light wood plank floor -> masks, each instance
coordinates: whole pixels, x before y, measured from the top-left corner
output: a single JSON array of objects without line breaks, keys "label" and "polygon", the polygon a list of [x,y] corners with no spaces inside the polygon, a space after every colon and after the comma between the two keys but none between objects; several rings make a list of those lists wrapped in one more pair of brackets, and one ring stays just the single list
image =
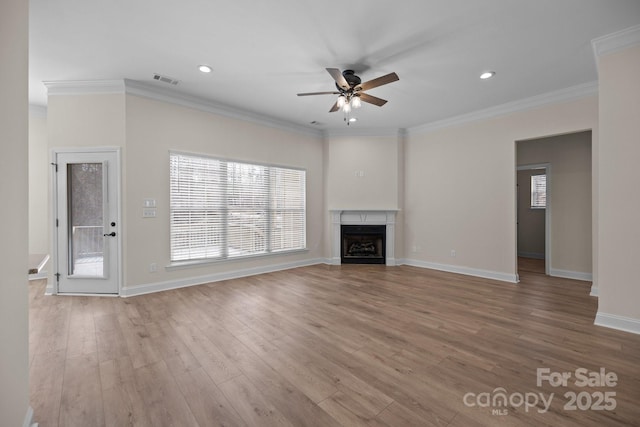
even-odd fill
[{"label": "light wood plank floor", "polygon": [[[598,300],[588,296],[591,284],[524,272],[518,285],[410,267],[320,265],[131,298],[43,296],[44,283],[32,282],[30,290],[30,343],[31,403],[41,427],[106,426],[482,426],[627,426],[640,424],[640,336],[593,326]],[[573,377],[566,386],[552,387],[546,382],[537,387],[536,368],[549,368],[551,372],[573,372],[580,367],[596,372],[602,367],[618,375],[616,387],[578,387]],[[466,406],[479,401],[471,394],[490,393],[501,386],[510,398],[515,393],[543,393],[546,400],[554,393],[550,410],[542,414],[543,402],[532,408],[520,407],[517,395],[506,409],[508,415],[492,415],[492,407]],[[590,395],[602,391],[615,392],[615,411],[564,410],[566,392],[586,392]]]}]

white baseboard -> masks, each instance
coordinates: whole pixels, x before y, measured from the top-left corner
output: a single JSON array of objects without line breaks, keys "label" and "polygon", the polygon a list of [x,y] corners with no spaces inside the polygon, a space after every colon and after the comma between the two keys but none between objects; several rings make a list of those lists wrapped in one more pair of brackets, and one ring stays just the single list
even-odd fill
[{"label": "white baseboard", "polygon": [[590,295],[590,296],[597,297],[599,296],[599,290],[598,288],[594,283],[591,288]]},{"label": "white baseboard", "polygon": [[578,272],[572,271],[563,270],[551,268],[549,271],[550,276],[557,277],[566,278],[584,281],[592,281],[593,277],[591,273]]},{"label": "white baseboard", "polygon": [[23,427],[38,427],[38,423],[34,423],[33,420],[34,413],[33,408],[29,406],[23,422]]},{"label": "white baseboard", "polygon": [[47,279],[48,277],[48,272],[45,270],[35,274],[29,274],[28,279],[29,281],[36,280]]},{"label": "white baseboard", "polygon": [[594,323],[596,325],[610,328],[632,333],[636,334],[640,334],[640,320],[638,319],[621,316],[605,313],[599,311],[596,315]]},{"label": "white baseboard", "polygon": [[121,288],[120,297],[128,297],[158,292],[168,290],[204,284],[214,282],[239,278],[295,268],[326,263],[326,260],[322,258],[305,260],[282,264],[271,265],[246,269],[236,270],[208,275],[175,280]]},{"label": "white baseboard", "polygon": [[537,259],[545,259],[545,254],[543,253],[523,252],[520,252],[520,250],[517,255],[518,255],[518,257],[528,258]]},{"label": "white baseboard", "polygon": [[408,259],[403,259],[398,265],[403,264],[417,267],[449,272],[472,276],[485,278],[513,283],[518,283],[518,278],[517,274],[511,274],[486,270],[443,264],[434,263],[423,261]]}]

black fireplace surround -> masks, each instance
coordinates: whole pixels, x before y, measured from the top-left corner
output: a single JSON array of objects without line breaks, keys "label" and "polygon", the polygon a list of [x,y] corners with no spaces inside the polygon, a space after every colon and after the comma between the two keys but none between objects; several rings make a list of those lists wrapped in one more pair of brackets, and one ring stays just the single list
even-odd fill
[{"label": "black fireplace surround", "polygon": [[341,264],[386,264],[386,259],[385,250],[386,246],[386,225],[341,225]]}]

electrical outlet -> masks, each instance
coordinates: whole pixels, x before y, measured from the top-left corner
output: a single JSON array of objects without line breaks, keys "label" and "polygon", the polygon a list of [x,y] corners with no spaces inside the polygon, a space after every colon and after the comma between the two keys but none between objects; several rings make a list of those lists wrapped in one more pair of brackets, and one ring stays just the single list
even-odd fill
[{"label": "electrical outlet", "polygon": [[452,257],[456,257],[457,254],[455,249],[452,249],[450,253],[451,258]]},{"label": "electrical outlet", "polygon": [[149,272],[153,273],[156,272],[157,272],[157,264],[155,263],[151,263],[149,266]]},{"label": "electrical outlet", "polygon": [[143,210],[142,214],[143,218],[155,218],[156,216],[156,208],[143,208]]}]

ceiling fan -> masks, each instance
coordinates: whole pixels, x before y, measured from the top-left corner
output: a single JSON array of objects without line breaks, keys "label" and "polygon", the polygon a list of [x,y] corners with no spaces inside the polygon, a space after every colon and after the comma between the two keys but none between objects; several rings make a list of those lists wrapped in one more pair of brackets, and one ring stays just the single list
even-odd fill
[{"label": "ceiling fan", "polygon": [[325,68],[335,81],[337,91],[318,92],[308,93],[298,93],[297,96],[326,95],[339,95],[337,100],[328,112],[334,112],[341,109],[345,114],[345,121],[348,121],[348,115],[352,108],[359,108],[362,102],[364,102],[379,106],[383,106],[387,101],[383,99],[370,95],[364,92],[370,89],[384,85],[399,80],[398,75],[394,72],[362,83],[360,77],[356,76],[354,71],[348,69],[341,72],[336,68]]}]

